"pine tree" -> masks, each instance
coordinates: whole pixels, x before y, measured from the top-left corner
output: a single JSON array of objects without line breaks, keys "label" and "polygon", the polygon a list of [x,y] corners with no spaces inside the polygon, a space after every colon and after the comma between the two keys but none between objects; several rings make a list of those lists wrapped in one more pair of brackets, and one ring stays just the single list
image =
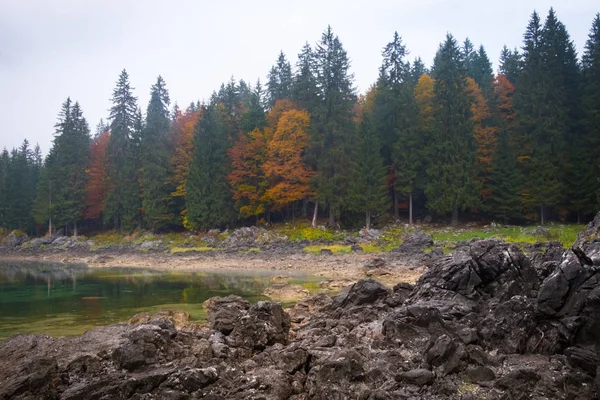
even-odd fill
[{"label": "pine tree", "polygon": [[439,214],[452,212],[452,225],[458,224],[458,210],[479,206],[479,188],[476,182],[477,171],[476,166],[476,145],[473,135],[473,128],[470,98],[466,90],[466,72],[460,50],[455,39],[448,33],[446,40],[440,47],[435,58],[433,72],[435,78],[434,93],[434,109],[435,127],[432,131],[430,140],[427,146],[427,156],[434,160],[427,169],[427,181],[425,188],[429,208]]},{"label": "pine tree", "polygon": [[241,117],[240,126],[242,133],[247,133],[252,131],[255,129],[263,129],[266,123],[265,112],[263,105],[263,99],[264,95],[260,81],[258,80],[254,89],[249,92],[247,101],[244,105],[245,111]]},{"label": "pine tree", "polygon": [[488,200],[489,204],[489,211],[491,215],[501,220],[506,224],[510,220],[518,219],[521,215],[521,178],[516,163],[516,158],[510,148],[508,135],[505,130],[499,137],[499,140],[491,171],[491,194]]},{"label": "pine tree", "polygon": [[381,147],[379,140],[379,136],[376,130],[371,113],[367,111],[363,113],[362,120],[359,127],[353,150],[353,175],[349,190],[350,204],[350,209],[354,211],[365,213],[365,228],[370,229],[372,217],[385,210],[389,201],[389,197],[386,179],[387,172],[381,155],[379,151]]},{"label": "pine tree", "polygon": [[315,58],[317,87],[319,92],[320,104],[319,108],[313,116],[316,120],[313,129],[314,133],[311,141],[317,150],[317,175],[315,180],[318,199],[329,207],[329,226],[334,224],[335,215],[340,213],[344,203],[348,180],[348,168],[349,162],[347,148],[349,136],[352,132],[353,126],[352,118],[354,105],[356,98],[353,86],[353,75],[349,72],[350,62],[346,53],[338,37],[334,35],[332,28],[328,27],[317,47]]},{"label": "pine tree", "polygon": [[223,116],[218,115],[226,111],[220,110],[221,105],[217,103],[217,99],[213,98],[208,106],[202,109],[203,118],[199,120],[194,132],[194,149],[188,177],[186,184],[186,204],[187,212],[184,218],[184,224],[186,228],[193,230],[224,227],[231,222],[231,214],[234,209],[229,185],[227,179],[229,160],[227,156],[227,136],[223,129]]},{"label": "pine tree", "polygon": [[10,165],[10,155],[6,148],[4,148],[0,155],[0,227],[8,227],[8,211],[9,213],[8,202],[9,195],[8,192],[8,176]]},{"label": "pine tree", "polygon": [[490,108],[494,108],[493,89],[494,76],[491,62],[482,44],[478,51],[474,52],[470,70],[469,72],[469,76],[474,79],[477,84],[480,88],[484,97]]},{"label": "pine tree", "polygon": [[8,163],[6,188],[7,194],[6,205],[6,226],[10,229],[18,229],[24,231],[32,232],[33,230],[31,215],[31,211],[34,200],[34,184],[31,180],[32,151],[26,138],[20,147],[11,151],[9,165]]},{"label": "pine tree", "polygon": [[112,98],[113,105],[110,111],[111,133],[107,149],[108,173],[108,180],[111,186],[104,203],[104,218],[107,223],[121,230],[135,228],[139,223],[140,199],[138,158],[139,140],[141,125],[141,118],[137,105],[137,99],[133,96],[127,72],[123,70],[120,75]]},{"label": "pine tree", "polygon": [[143,215],[146,226],[154,231],[158,231],[167,227],[174,222],[175,216],[171,207],[171,198],[170,193],[174,190],[169,179],[169,173],[171,154],[171,144],[169,136],[170,122],[169,110],[170,98],[163,79],[160,75],[151,89],[150,100],[146,116],[146,122],[144,132],[141,141],[141,166],[142,170],[141,177]]}]

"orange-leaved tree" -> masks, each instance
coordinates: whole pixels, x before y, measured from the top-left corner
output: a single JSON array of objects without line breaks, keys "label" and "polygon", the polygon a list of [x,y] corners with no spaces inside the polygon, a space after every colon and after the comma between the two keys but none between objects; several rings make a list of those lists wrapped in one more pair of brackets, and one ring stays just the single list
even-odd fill
[{"label": "orange-leaved tree", "polygon": [[265,174],[269,180],[269,188],[265,194],[272,203],[275,209],[280,209],[290,203],[307,198],[312,195],[310,182],[315,173],[307,167],[303,159],[304,152],[309,144],[308,130],[310,121],[309,114],[303,110],[292,109],[281,114],[272,139],[269,144],[267,160],[263,167]]},{"label": "orange-leaved tree", "polygon": [[87,169],[88,179],[85,190],[85,207],[84,218],[89,219],[100,219],[102,215],[104,201],[110,189],[110,184],[107,178],[107,166],[106,151],[110,136],[110,131],[106,130],[97,137],[90,147],[90,153],[89,164]]},{"label": "orange-leaved tree", "polygon": [[491,189],[489,183],[493,157],[495,152],[497,140],[497,128],[491,124],[492,114],[488,105],[479,86],[474,79],[468,77],[467,80],[466,90],[472,99],[471,108],[472,115],[471,119],[474,124],[473,133],[477,146],[477,154],[476,161],[479,167],[480,171],[477,179],[481,182],[481,190],[480,195],[483,202],[491,195]]},{"label": "orange-leaved tree", "polygon": [[233,198],[241,216],[246,217],[255,215],[257,216],[267,211],[267,202],[264,196],[268,185],[267,181],[262,168],[267,156],[267,146],[272,130],[268,127],[263,130],[255,129],[251,132],[247,133],[240,133],[234,145],[228,150],[228,154],[231,160],[231,170],[227,177],[232,188]]},{"label": "orange-leaved tree", "polygon": [[170,134],[172,139],[173,147],[174,151],[171,159],[172,181],[175,191],[170,193],[183,216],[186,213],[185,208],[186,184],[193,152],[193,135],[195,126],[202,117],[202,107],[197,108],[189,108],[183,113],[178,110],[175,115]]},{"label": "orange-leaved tree", "polygon": [[501,122],[502,127],[507,131],[510,141],[511,147],[515,148],[514,137],[515,130],[514,121],[516,117],[516,112],[513,105],[514,99],[515,89],[514,85],[510,82],[506,76],[502,74],[498,74],[494,82],[494,92],[497,109],[497,113]]}]

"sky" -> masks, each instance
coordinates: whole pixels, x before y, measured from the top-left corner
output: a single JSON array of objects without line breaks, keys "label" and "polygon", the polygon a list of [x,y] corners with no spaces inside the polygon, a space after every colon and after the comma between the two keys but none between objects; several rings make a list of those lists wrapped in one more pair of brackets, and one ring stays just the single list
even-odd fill
[{"label": "sky", "polygon": [[483,44],[497,70],[497,60],[503,45],[519,48],[531,13],[536,9],[544,21],[550,7],[554,7],[559,19],[565,24],[581,56],[594,16],[600,9],[597,0],[461,0],[304,0],[300,1],[234,0],[205,1],[197,0],[0,0],[0,149],[18,147],[25,137],[33,144],[39,143],[44,154],[51,148],[55,124],[61,105],[68,97],[79,102],[93,133],[100,119],[107,117],[113,90],[120,71],[126,69],[142,110],[146,110],[151,86],[159,74],[165,79],[172,101],[184,108],[192,101],[208,99],[213,91],[232,77],[254,83],[259,77],[264,84],[268,72],[282,50],[293,64],[304,43],[316,44],[329,24],[339,37],[350,58],[357,92],[365,92],[376,80],[381,59],[381,50],[392,39],[394,31],[398,31],[413,58],[419,55],[429,67],[439,45],[450,32],[461,42],[468,36],[476,46]]}]

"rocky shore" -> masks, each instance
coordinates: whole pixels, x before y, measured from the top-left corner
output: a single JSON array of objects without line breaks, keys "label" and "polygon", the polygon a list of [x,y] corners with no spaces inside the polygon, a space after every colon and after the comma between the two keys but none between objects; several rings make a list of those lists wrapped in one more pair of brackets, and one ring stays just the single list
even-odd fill
[{"label": "rocky shore", "polygon": [[474,240],[462,246],[453,254],[437,258],[415,284],[401,283],[390,289],[372,279],[358,281],[334,297],[321,295],[300,301],[290,311],[273,302],[262,302],[252,305],[235,295],[207,300],[208,323],[195,326],[183,312],[138,316],[127,324],[96,328],[77,338],[59,338],[37,335],[16,335],[0,343],[0,399],[341,399],[597,399],[600,392],[600,213],[569,250],[562,255],[555,246],[545,246],[532,256],[526,256],[519,247],[496,240]]}]

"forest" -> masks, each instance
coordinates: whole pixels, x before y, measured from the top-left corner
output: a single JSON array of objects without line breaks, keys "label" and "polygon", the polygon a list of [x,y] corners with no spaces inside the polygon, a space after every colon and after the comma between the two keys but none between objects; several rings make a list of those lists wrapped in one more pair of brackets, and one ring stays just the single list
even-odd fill
[{"label": "forest", "polygon": [[301,49],[294,64],[281,51],[263,83],[232,79],[213,92],[208,101],[192,103],[185,109],[171,103],[166,82],[159,76],[150,90],[151,98],[143,114],[126,71],[119,73],[107,122],[101,121],[92,135],[81,104],[67,97],[59,110],[52,147],[45,156],[25,139],[20,147],[0,154],[0,227],[41,235],[59,228],[76,235],[80,230],[200,230],[312,218],[326,219],[329,226],[367,226],[395,218],[411,223],[428,215],[455,225],[461,219],[517,224],[588,220],[600,207],[600,14],[595,14],[583,52],[579,56],[565,26],[551,8],[544,21],[536,11],[531,14],[520,48],[502,48],[496,74],[485,48],[447,34],[438,49],[432,66],[426,66],[419,57],[409,59],[409,51],[396,31],[383,48],[378,78],[364,95],[356,92],[349,55],[330,26],[313,46],[308,43]]}]

